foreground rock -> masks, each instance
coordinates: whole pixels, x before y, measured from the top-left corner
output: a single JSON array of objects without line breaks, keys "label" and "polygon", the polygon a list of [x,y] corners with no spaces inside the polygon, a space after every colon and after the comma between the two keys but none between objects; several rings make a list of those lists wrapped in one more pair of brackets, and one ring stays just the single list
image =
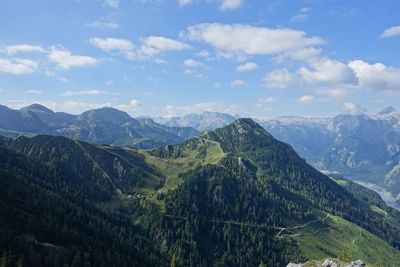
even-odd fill
[{"label": "foreground rock", "polygon": [[338,261],[328,259],[322,262],[309,262],[302,264],[290,263],[286,266],[289,267],[365,267],[366,265],[360,260],[354,261],[350,263],[341,263]]}]

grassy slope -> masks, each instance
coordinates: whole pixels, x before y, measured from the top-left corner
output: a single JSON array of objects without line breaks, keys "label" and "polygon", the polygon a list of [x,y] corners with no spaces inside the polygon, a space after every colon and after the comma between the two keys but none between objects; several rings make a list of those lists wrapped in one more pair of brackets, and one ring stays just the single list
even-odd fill
[{"label": "grassy slope", "polygon": [[175,158],[171,157],[166,158],[162,158],[156,157],[150,154],[145,150],[138,151],[145,156],[145,161],[149,164],[153,166],[166,176],[166,182],[163,188],[159,189],[161,193],[166,191],[175,189],[179,185],[180,181],[179,174],[203,165],[212,164],[217,164],[225,155],[218,143],[203,139],[198,140],[202,140],[204,145],[206,149],[205,157],[201,158],[200,154],[199,149],[191,149],[188,147],[183,148],[183,155],[179,157]]},{"label": "grassy slope", "polygon": [[[391,247],[385,242],[364,229],[339,217],[330,215],[324,224],[321,223],[312,225],[300,231],[303,235],[292,237],[300,242],[301,249],[309,259],[322,259],[339,255],[344,248],[348,248],[352,255],[353,259],[361,259],[369,266],[383,267],[384,266],[397,266],[400,261],[400,252]],[[317,232],[316,234],[311,234]]]},{"label": "grassy slope", "polygon": [[[164,208],[164,203],[157,198],[157,193],[166,193],[171,190],[173,190],[183,181],[179,176],[181,173],[186,172],[197,167],[209,164],[217,164],[225,155],[220,146],[219,143],[200,138],[195,139],[199,141],[199,145],[194,149],[191,147],[182,145],[183,149],[182,155],[176,158],[172,157],[162,158],[151,155],[150,150],[134,150],[140,153],[145,157],[145,162],[147,163],[165,176],[165,182],[163,187],[156,192],[150,189],[148,190],[144,189],[142,192],[147,194],[153,202],[157,203],[162,208]],[[205,153],[200,151],[200,148],[205,149]]]}]

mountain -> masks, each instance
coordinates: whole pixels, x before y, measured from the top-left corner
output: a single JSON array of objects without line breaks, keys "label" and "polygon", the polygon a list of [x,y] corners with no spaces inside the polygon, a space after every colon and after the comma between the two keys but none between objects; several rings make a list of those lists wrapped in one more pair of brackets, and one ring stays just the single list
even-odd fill
[{"label": "mountain", "polygon": [[400,193],[399,159],[400,145],[400,115],[394,108],[390,107],[383,110],[374,116],[358,115],[339,115],[333,118],[318,119],[295,118],[291,117],[262,122],[262,126],[270,132],[278,139],[291,144],[297,152],[316,168],[333,173],[340,173],[351,179],[373,183],[386,189],[396,195]]},{"label": "mountain", "polygon": [[41,121],[47,125],[52,128],[55,127],[59,127],[68,123],[72,122],[76,117],[75,115],[67,114],[69,113],[59,112],[54,112],[46,107],[39,104],[32,104],[32,105],[22,108],[21,111],[29,111],[35,114]]},{"label": "mountain", "polygon": [[135,119],[131,117],[125,112],[107,107],[87,111],[79,115],[73,115],[61,112],[55,112],[45,107],[38,104],[34,104],[19,110],[13,110],[3,106],[0,107],[0,134],[10,137],[15,137],[21,135],[48,134],[65,136],[71,138],[99,144],[107,144],[119,146],[131,146],[145,148],[151,148],[161,146],[167,144],[174,144],[182,142],[199,134],[195,129],[187,127],[170,127],[158,124],[150,119]]},{"label": "mountain", "polygon": [[210,131],[177,145],[168,145],[150,150],[123,148],[91,144],[58,136],[21,137],[0,144],[0,202],[2,213],[0,217],[0,254],[5,262],[19,262],[42,266],[169,266],[257,266],[262,262],[269,266],[285,266],[290,262],[304,262],[308,259],[321,259],[338,255],[347,248],[356,259],[361,259],[372,266],[395,266],[400,260],[400,213],[386,205],[380,198],[362,187],[346,187],[344,182],[326,176],[307,164],[290,146],[277,140],[251,119],[239,119],[225,127]]},{"label": "mountain", "polygon": [[232,116],[228,114],[221,113],[215,112],[204,112],[200,114],[189,114],[182,117],[174,117],[156,118],[155,120],[159,123],[174,127],[191,127],[199,131],[211,130],[225,126],[233,122],[237,117]]},{"label": "mountain", "polygon": [[10,130],[24,132],[46,133],[50,133],[51,129],[47,125],[41,121],[35,113],[29,110],[22,110],[18,111],[14,110],[0,104],[0,129],[5,130]]}]

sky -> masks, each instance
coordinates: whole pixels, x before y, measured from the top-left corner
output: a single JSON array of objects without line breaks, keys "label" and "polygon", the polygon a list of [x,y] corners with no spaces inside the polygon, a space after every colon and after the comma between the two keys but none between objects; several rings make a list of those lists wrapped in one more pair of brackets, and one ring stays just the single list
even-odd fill
[{"label": "sky", "polygon": [[0,103],[16,109],[34,103],[40,103],[54,110],[77,114],[85,110],[107,106],[118,108],[134,116],[177,116],[205,111],[215,111],[265,119],[291,115],[311,117],[324,117],[347,113],[351,114],[374,113],[387,106],[400,107],[400,2],[396,0],[330,0],[98,0],[0,0]]}]

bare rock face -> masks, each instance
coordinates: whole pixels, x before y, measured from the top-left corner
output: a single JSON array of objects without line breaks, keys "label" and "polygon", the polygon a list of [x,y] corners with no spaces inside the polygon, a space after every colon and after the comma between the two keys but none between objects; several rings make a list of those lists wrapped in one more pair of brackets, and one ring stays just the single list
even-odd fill
[{"label": "bare rock face", "polygon": [[366,266],[361,260],[353,261],[350,263],[345,263],[345,264],[337,262],[334,260],[326,259],[326,260],[321,263],[322,262],[315,263],[315,265],[309,265],[309,263],[300,264],[294,263],[290,263],[286,266],[289,267],[303,267],[307,266],[322,267],[364,267]]}]

